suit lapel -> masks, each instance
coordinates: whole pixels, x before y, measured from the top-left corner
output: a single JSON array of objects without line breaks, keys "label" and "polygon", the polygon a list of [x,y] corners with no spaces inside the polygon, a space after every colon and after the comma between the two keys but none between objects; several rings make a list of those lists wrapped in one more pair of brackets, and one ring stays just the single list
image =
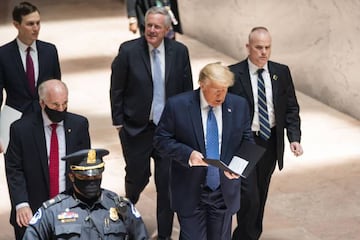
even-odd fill
[{"label": "suit lapel", "polygon": [[227,148],[229,140],[229,138],[231,135],[231,128],[233,124],[231,114],[232,116],[232,111],[233,111],[231,102],[228,97],[226,97],[224,102],[222,105],[222,135],[221,154],[221,160],[227,151]]},{"label": "suit lapel", "polygon": [[38,75],[38,79],[44,79],[42,78],[43,72],[41,66],[46,66],[48,65],[44,62],[47,61],[41,57],[45,55],[42,54],[43,49],[43,45],[38,41],[36,41],[37,51],[38,55],[38,59],[39,65],[38,63],[39,68],[38,71],[39,71]]},{"label": "suit lapel", "polygon": [[20,80],[19,84],[23,85],[18,87],[20,88],[18,89],[26,89],[26,92],[31,95],[27,80],[25,69],[25,68],[22,62],[21,57],[19,50],[19,47],[15,39],[13,42],[12,47],[12,49],[10,53],[10,59],[13,59],[15,63],[14,66],[14,67],[19,75],[18,79]]},{"label": "suit lapel", "polygon": [[151,71],[151,66],[149,53],[149,49],[147,43],[145,39],[145,36],[138,40],[142,42],[141,43],[142,47],[138,49],[144,63],[146,70],[150,76],[150,79],[152,79],[151,76],[152,76]]},{"label": "suit lapel", "polygon": [[44,127],[41,112],[37,115],[37,120],[33,122],[34,126],[32,129],[35,142],[36,146],[37,146],[41,168],[42,168],[43,174],[46,180],[46,184],[49,189],[49,181],[48,160],[48,153],[46,144],[46,140],[44,131]]},{"label": "suit lapel", "polygon": [[171,45],[171,40],[170,40],[166,38],[164,39],[165,57],[165,87],[167,83],[169,79],[169,77],[170,71],[173,59],[173,49]]},{"label": "suit lapel", "polygon": [[252,88],[251,79],[249,72],[249,68],[247,60],[244,60],[240,66],[239,77],[240,75],[240,84],[242,84],[242,88],[245,90],[246,96],[246,97],[251,104],[252,110],[254,109],[254,97]]},{"label": "suit lapel", "polygon": [[[70,154],[76,151],[78,149],[75,149],[76,143],[76,135],[74,135],[72,127],[74,125],[72,119],[69,114],[67,114],[64,120],[64,131],[65,139],[66,151],[66,155]],[[69,163],[70,162],[66,161],[66,168],[65,172],[66,178],[66,187],[68,188],[71,186],[71,182],[69,181],[68,174],[70,168]]]},{"label": "suit lapel", "polygon": [[195,135],[196,141],[199,147],[201,152],[204,153],[206,152],[205,147],[204,135],[203,128],[201,113],[200,104],[200,95],[199,97],[200,91],[198,88],[194,93],[193,98],[190,102],[188,109],[189,110],[189,114],[193,127]]},{"label": "suit lapel", "polygon": [[279,80],[278,79],[280,75],[279,71],[278,70],[273,63],[269,61],[268,64],[268,65],[271,81],[272,86],[273,102],[275,108],[276,101],[278,94],[278,84]]},{"label": "suit lapel", "polygon": [[66,147],[66,154],[72,153],[73,152],[73,148],[72,150],[71,146],[74,146],[72,130],[71,125],[71,119],[69,119],[68,115],[67,115],[64,121],[64,131]]}]

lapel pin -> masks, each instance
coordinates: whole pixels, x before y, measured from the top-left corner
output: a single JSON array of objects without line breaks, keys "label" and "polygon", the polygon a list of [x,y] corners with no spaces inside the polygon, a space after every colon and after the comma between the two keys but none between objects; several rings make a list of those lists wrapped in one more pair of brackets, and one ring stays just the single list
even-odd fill
[{"label": "lapel pin", "polygon": [[273,74],[273,80],[277,80],[278,78],[279,77],[275,74],[274,76]]},{"label": "lapel pin", "polygon": [[233,111],[229,108],[227,109],[230,114],[231,112]]},{"label": "lapel pin", "polygon": [[72,130],[70,128],[66,130],[69,132],[67,133],[71,133]]}]

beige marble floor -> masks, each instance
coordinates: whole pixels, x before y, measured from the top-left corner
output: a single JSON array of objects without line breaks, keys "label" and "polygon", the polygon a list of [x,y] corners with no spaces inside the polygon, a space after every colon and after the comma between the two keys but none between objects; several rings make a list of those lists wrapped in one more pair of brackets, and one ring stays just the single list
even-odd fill
[{"label": "beige marble floor", "polygon": [[[294,158],[286,148],[285,155],[285,169],[274,173],[265,214],[265,229],[261,240],[351,240],[360,239],[360,177],[360,149],[359,145],[360,133],[360,122],[328,107],[321,103],[298,92],[298,98],[301,108],[303,137],[302,142],[306,154],[299,158]],[[40,9],[42,18],[42,27],[40,39],[52,42],[57,45],[61,60],[63,79],[68,85],[70,90],[69,110],[86,116],[89,120],[93,147],[110,149],[111,153],[106,159],[106,169],[102,186],[124,194],[124,164],[119,141],[116,133],[111,125],[109,97],[110,64],[117,52],[118,46],[124,41],[138,36],[128,32],[124,6],[120,0],[92,0],[84,1],[68,0],[56,1],[34,0]],[[199,71],[206,63],[220,61],[228,65],[237,61],[190,37],[185,35],[178,38],[189,47],[195,84]],[[12,239],[12,229],[8,222],[9,210],[9,202],[4,171],[3,155],[0,156],[0,240]],[[155,190],[152,178],[150,183],[142,195],[137,207],[141,213],[150,233],[154,233],[156,228],[155,215]],[[0,45],[14,39],[16,32],[10,21],[10,17],[6,12],[11,10],[15,1],[4,1],[8,4],[0,5]],[[175,220],[173,235],[174,239],[178,238],[179,227]]]}]

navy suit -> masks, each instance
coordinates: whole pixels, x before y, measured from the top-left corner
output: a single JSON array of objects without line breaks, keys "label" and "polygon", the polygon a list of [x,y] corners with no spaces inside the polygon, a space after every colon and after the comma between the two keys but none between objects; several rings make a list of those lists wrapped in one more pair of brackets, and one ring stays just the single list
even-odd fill
[{"label": "navy suit", "polygon": [[[234,233],[233,240],[242,239],[249,240],[258,239],[262,231],[262,222],[264,209],[271,177],[277,162],[280,171],[283,167],[284,141],[284,130],[285,128],[289,142],[300,142],[301,135],[300,124],[299,108],[291,75],[288,66],[270,61],[268,61],[268,66],[272,87],[275,120],[276,126],[272,128],[270,140],[266,141],[257,136],[254,136],[256,143],[267,149],[262,158],[256,166],[256,170],[248,178],[243,180],[242,189],[242,205],[238,215],[238,227]],[[251,115],[251,119],[253,119],[254,111],[254,100],[249,70],[248,60],[246,59],[239,63],[229,66],[230,70],[235,74],[235,83],[233,87],[229,88],[229,91],[243,97],[247,100]]]},{"label": "navy suit", "polygon": [[[189,162],[190,154],[195,150],[200,152],[206,156],[204,135],[201,114],[200,103],[200,89],[188,92],[169,99],[166,105],[161,119],[155,134],[154,141],[154,146],[164,158],[171,162],[170,178],[171,206],[177,213],[183,216],[191,215],[199,205],[201,195],[205,182],[207,167],[190,167]],[[231,161],[232,157],[237,154],[242,141],[248,141],[253,142],[250,126],[249,110],[245,99],[228,93],[222,106],[222,119],[223,123],[222,134],[222,139],[220,159],[227,164]],[[231,180],[226,177],[220,169],[220,188],[228,213],[233,214],[240,208],[240,179]],[[193,226],[193,232],[200,231],[199,226]]]},{"label": "navy suit", "polygon": [[[153,97],[153,85],[151,65],[148,44],[144,36],[124,43],[120,46],[119,52],[112,64],[110,97],[112,114],[112,121],[114,126],[123,126],[120,132],[120,137],[124,156],[126,164],[125,188],[127,197],[135,204],[138,200],[141,193],[148,183],[151,175],[150,166],[150,157],[154,158],[155,168],[155,181],[157,192],[157,212],[158,234],[163,237],[170,237],[172,229],[173,213],[170,209],[168,195],[168,162],[160,157],[153,147],[153,135],[156,127],[150,120],[150,114]],[[193,89],[192,76],[188,51],[187,47],[180,43],[166,38],[164,39],[165,59],[165,95],[166,99],[177,94]]]},{"label": "navy suit", "polygon": [[[34,96],[32,95],[29,88],[25,70],[23,65],[16,40],[14,40],[0,47],[0,106],[3,101],[3,89],[5,89],[7,97],[6,98],[6,105],[7,105],[23,113],[28,113],[36,110],[40,110],[39,101],[39,97],[36,88]],[[61,79],[60,65],[59,64],[57,49],[53,44],[37,40],[36,41],[36,45],[38,53],[39,69],[39,75],[37,81],[37,86],[39,86],[43,81],[51,79]]]},{"label": "navy suit", "polygon": [[[10,222],[13,226],[17,226],[16,219],[16,211],[15,206],[20,203],[24,202],[28,202],[34,214],[43,202],[49,199],[49,181],[48,158],[43,120],[41,112],[28,114],[13,123],[10,128],[10,140],[8,149],[5,155],[5,162],[6,174],[11,204],[11,211]],[[81,116],[67,112],[64,122],[65,139],[66,149],[66,155],[76,151],[90,148],[90,138],[88,130],[88,120]],[[72,186],[67,177],[67,188]]]}]

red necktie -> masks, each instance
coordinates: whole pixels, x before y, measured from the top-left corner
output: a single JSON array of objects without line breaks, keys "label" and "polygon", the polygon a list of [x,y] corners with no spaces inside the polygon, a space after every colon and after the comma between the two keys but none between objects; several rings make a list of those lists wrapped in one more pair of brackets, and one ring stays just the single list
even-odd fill
[{"label": "red necktie", "polygon": [[32,47],[28,47],[27,49],[26,62],[26,73],[28,81],[30,91],[34,96],[35,90],[35,80],[34,67],[32,59],[30,54],[31,48]]},{"label": "red necktie", "polygon": [[51,136],[50,146],[49,167],[50,188],[50,198],[52,198],[58,194],[59,192],[59,150],[57,134],[56,129],[57,129],[57,125],[58,124],[55,123],[51,124],[52,131]]}]

